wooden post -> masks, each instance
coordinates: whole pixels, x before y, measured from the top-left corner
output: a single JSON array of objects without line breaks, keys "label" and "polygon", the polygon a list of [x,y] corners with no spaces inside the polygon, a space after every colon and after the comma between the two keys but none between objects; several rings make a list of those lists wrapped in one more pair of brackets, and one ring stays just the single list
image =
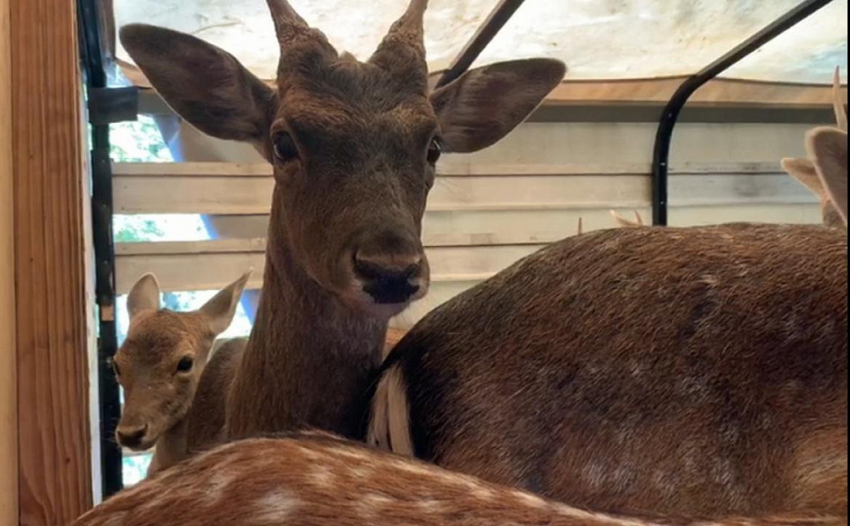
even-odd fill
[{"label": "wooden post", "polygon": [[81,81],[79,68],[75,0],[15,0],[11,2],[12,145],[14,169],[14,226],[15,232],[19,486],[20,524],[25,526],[66,525],[92,506],[88,394],[86,273],[85,268],[83,134],[81,127]]},{"label": "wooden post", "polygon": [[0,0],[0,526],[12,526],[18,523],[17,417],[15,331],[13,215],[12,202],[13,182],[11,141],[12,133],[11,57],[10,40],[10,0]]}]

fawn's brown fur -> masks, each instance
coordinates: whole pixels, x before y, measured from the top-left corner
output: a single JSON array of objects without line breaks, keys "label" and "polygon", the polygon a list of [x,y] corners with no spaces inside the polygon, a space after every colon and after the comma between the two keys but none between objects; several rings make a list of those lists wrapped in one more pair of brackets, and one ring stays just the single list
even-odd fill
[{"label": "fawn's brown fur", "polygon": [[582,235],[549,246],[432,311],[403,338],[387,358],[374,404],[369,442],[498,483],[519,486],[565,502],[606,512],[633,513],[644,511],[697,515],[759,514],[806,508],[847,515],[847,132],[820,127],[807,133],[807,148],[821,186],[841,221],[841,230],[809,226],[738,224],[693,228],[623,228]]},{"label": "fawn's brown fur", "polygon": [[472,152],[494,144],[519,124],[565,76],[563,63],[546,59],[504,62],[470,70],[451,84],[429,92],[422,23],[427,0],[413,0],[366,63],[336,51],[321,32],[308,26],[285,0],[268,0],[281,51],[276,90],[269,88],[224,51],[191,36],[152,26],[132,25],[121,29],[121,42],[156,89],[178,114],[212,137],[250,142],[274,167],[274,184],[262,296],[252,333],[228,393],[225,436],[230,439],[306,427],[326,429],[350,437],[364,437],[368,410],[367,392],[381,361],[388,319],[427,291],[430,271],[420,242],[421,222],[440,152]]},{"label": "fawn's brown fur", "polygon": [[[543,526],[649,526],[655,524],[689,524],[685,520],[665,519],[646,520],[595,513],[547,500],[526,492],[489,483],[427,464],[378,451],[325,434],[303,433],[290,437],[249,439],[228,444],[189,460],[177,468],[163,473],[113,497],[74,522],[72,526],[190,526],[213,525],[245,526]],[[750,525],[846,525],[846,518],[800,514],[791,516],[756,519],[729,519],[714,523],[694,521],[690,524],[739,526]]]},{"label": "fawn's brown fur", "polygon": [[160,308],[160,290],[154,274],[145,274],[128,293],[127,303],[130,319],[127,337],[113,358],[113,368],[125,394],[125,403],[116,433],[116,439],[120,445],[136,450],[145,450],[155,446],[155,452],[148,471],[148,475],[177,463],[186,456],[187,415],[191,406],[209,355],[215,344],[214,358],[223,347],[244,347],[246,339],[236,339],[223,343],[214,341],[230,325],[251,270],[220,291],[197,311],[177,312]]}]

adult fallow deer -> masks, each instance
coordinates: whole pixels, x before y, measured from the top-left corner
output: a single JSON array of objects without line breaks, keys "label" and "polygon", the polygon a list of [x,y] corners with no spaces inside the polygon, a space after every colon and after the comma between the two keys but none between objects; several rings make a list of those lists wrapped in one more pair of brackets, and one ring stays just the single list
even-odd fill
[{"label": "adult fallow deer", "polygon": [[807,148],[817,179],[841,223],[841,230],[815,226],[736,224],[688,228],[619,228],[572,237],[537,252],[432,311],[407,333],[388,356],[374,402],[369,442],[497,483],[518,486],[564,502],[601,511],[623,513],[653,512],[717,517],[732,514],[756,515],[810,508],[847,516],[847,134],[837,128],[818,128],[807,134]]},{"label": "adult fallow deer", "polygon": [[251,143],[274,167],[274,186],[262,296],[252,332],[228,395],[225,434],[228,439],[306,427],[326,429],[348,437],[364,437],[369,403],[364,396],[380,364],[388,319],[425,294],[429,283],[429,268],[420,239],[423,212],[441,152],[472,152],[494,144],[520,123],[564,77],[566,67],[559,61],[540,59],[503,62],[471,70],[453,82],[429,93],[422,28],[427,0],[413,0],[366,63],[336,51],[321,32],[308,26],[286,0],[268,0],[281,50],[276,88],[267,86],[224,51],[194,37],[166,29],[142,25],[123,26],[120,41],[156,89],[178,114],[210,136]]},{"label": "adult fallow deer", "polygon": [[847,524],[846,518],[806,514],[755,519],[731,519],[715,522],[663,519],[647,520],[596,513],[543,499],[530,493],[489,483],[427,464],[378,451],[325,434],[303,433],[294,436],[243,440],[218,447],[117,495],[75,521],[71,526],[324,526],[328,525],[351,526],[640,526],[683,524],[706,526],[806,526]]}]

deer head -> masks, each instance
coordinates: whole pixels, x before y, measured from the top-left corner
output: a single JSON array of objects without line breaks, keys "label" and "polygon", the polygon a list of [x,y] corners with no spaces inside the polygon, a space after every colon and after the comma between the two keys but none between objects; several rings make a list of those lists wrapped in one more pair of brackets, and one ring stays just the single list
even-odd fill
[{"label": "deer head", "polygon": [[[809,158],[783,158],[781,164],[784,170],[816,195],[820,199],[822,217],[824,225],[835,228],[846,227],[846,212],[841,212],[832,197],[829,185],[836,190],[842,183],[846,202],[847,156],[846,134],[847,130],[847,117],[840,89],[840,70],[836,67],[833,78],[833,108],[837,127],[817,128],[808,134],[806,140],[806,147]],[[843,155],[843,173],[841,166],[841,155]]]},{"label": "deer head", "polygon": [[125,393],[125,404],[116,433],[116,440],[122,446],[136,450],[148,450],[161,435],[182,421],[191,405],[200,376],[215,338],[230,325],[243,290],[251,274],[250,270],[240,278],[220,291],[197,311],[176,312],[160,308],[160,289],[154,274],[145,274],[134,286],[128,296],[127,305],[130,316],[130,324],[126,339],[113,358],[113,365],[116,376]]},{"label": "deer head", "polygon": [[559,61],[539,59],[504,62],[472,70],[446,86],[429,93],[423,34],[423,18],[427,0],[413,0],[368,60],[362,63],[349,54],[336,52],[322,32],[310,27],[285,0],[267,0],[281,50],[275,90],[259,80],[228,53],[194,37],[166,29],[142,25],[128,25],[121,29],[121,42],[156,89],[177,113],[209,136],[251,143],[273,166],[276,184],[271,230],[276,228],[288,254],[305,275],[349,305],[385,319],[396,314],[428,291],[429,266],[419,237],[427,195],[435,179],[435,164],[443,152],[472,152],[492,145],[518,125],[564,77],[566,67]]}]

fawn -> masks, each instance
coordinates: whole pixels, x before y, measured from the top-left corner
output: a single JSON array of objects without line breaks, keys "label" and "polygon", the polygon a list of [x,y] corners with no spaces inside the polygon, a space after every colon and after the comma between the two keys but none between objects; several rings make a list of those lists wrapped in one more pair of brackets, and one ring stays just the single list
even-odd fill
[{"label": "fawn", "polygon": [[[233,319],[239,300],[252,271],[249,271],[220,291],[196,311],[178,312],[160,308],[160,289],[154,274],[146,274],[139,279],[128,294],[127,304],[130,320],[127,337],[113,358],[113,369],[125,393],[125,403],[115,437],[119,444],[133,450],[147,450],[154,446],[155,450],[148,472],[148,476],[185,458],[187,451],[187,414],[193,402],[199,381],[217,336],[227,329]],[[225,354],[244,347],[246,339],[234,339],[217,345],[226,347]],[[213,357],[220,352],[220,348],[213,351]]]}]

